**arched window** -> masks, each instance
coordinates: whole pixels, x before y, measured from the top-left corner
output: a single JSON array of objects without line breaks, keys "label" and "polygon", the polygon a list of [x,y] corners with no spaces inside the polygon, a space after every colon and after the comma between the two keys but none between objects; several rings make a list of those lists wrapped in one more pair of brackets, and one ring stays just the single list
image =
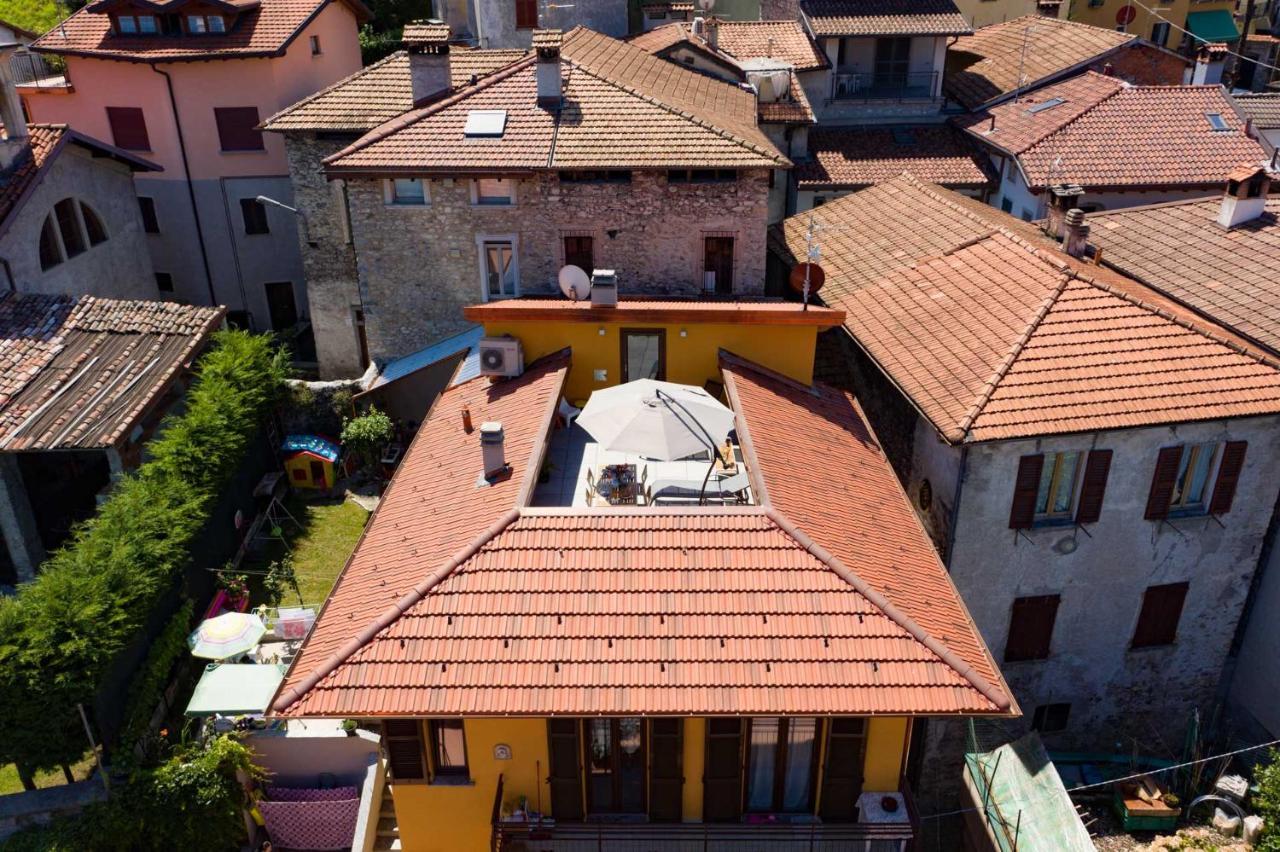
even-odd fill
[{"label": "arched window", "polygon": [[41,270],[47,270],[106,241],[108,234],[100,216],[86,204],[77,199],[65,198],[56,203],[52,212],[47,215],[42,227],[39,245]]}]

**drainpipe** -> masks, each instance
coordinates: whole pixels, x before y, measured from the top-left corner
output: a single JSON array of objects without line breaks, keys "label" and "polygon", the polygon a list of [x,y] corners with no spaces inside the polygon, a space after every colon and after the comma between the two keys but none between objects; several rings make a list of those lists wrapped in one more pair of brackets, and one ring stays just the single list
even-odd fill
[{"label": "drainpipe", "polygon": [[211,305],[216,307],[219,303],[214,289],[209,259],[190,171],[187,151],[171,76],[157,67],[155,63],[148,63],[151,70],[165,78],[173,117],[177,133],[181,158],[191,206],[197,230],[197,237]]},{"label": "drainpipe", "polygon": [[962,492],[967,473],[968,445],[962,445],[961,450],[960,468],[954,493],[947,539],[947,545],[944,562],[949,573],[951,569],[950,564],[953,552]]}]

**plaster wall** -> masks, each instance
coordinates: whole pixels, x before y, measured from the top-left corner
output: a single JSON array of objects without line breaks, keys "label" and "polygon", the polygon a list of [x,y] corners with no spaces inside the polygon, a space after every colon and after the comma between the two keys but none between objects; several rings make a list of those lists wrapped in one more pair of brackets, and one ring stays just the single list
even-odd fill
[{"label": "plaster wall", "polygon": [[[832,98],[834,75],[838,73],[874,74],[876,38],[819,38],[820,46],[829,60],[830,68],[820,73],[802,75],[801,82],[820,125],[847,125],[851,124],[941,121],[941,89],[946,47],[946,38],[916,37],[911,39],[909,74],[937,72],[930,97],[873,99],[869,100],[836,100]],[[844,64],[840,65],[840,42],[846,42]]]},{"label": "plaster wall", "polygon": [[430,203],[421,207],[388,206],[383,180],[350,180],[348,192],[359,279],[371,357],[379,361],[402,356],[470,327],[461,314],[464,306],[487,299],[482,283],[480,244],[485,238],[514,238],[519,295],[558,295],[557,274],[564,262],[563,237],[589,234],[593,241],[595,267],[617,270],[621,295],[650,294],[699,295],[703,286],[704,238],[709,235],[730,235],[735,239],[733,293],[737,296],[761,296],[764,291],[769,186],[767,170],[741,172],[735,182],[670,186],[665,172],[634,172],[631,184],[562,184],[554,173],[517,177],[513,207],[473,206],[470,179],[461,178],[427,180]]},{"label": "plaster wall", "polygon": [[[53,163],[0,240],[0,256],[8,261],[18,291],[34,293],[80,295],[133,299],[152,299],[158,297],[134,189],[133,174],[127,166],[106,158],[97,158],[77,145],[67,145]],[[71,196],[88,205],[101,219],[109,239],[43,272],[40,267],[39,243],[42,226],[58,201]]]},{"label": "plaster wall", "polygon": [[957,0],[956,4],[961,13],[974,29],[998,23],[1022,16],[1037,13],[1037,3],[1033,0]]},{"label": "plaster wall", "polygon": [[[538,24],[540,28],[553,28],[568,31],[579,25],[613,37],[623,37],[629,33],[628,4],[625,0],[575,0],[572,5],[539,4]],[[516,27],[515,3],[508,0],[473,0],[472,16],[476,19],[477,30],[475,34],[482,48],[530,48],[533,29]]]}]

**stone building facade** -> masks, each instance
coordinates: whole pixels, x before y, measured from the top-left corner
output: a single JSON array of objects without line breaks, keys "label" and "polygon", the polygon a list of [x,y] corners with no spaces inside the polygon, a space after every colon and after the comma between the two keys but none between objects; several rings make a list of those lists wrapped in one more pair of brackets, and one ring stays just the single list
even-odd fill
[{"label": "stone building facade", "polygon": [[[426,203],[416,206],[390,204],[388,181],[351,178],[347,185],[352,233],[370,357],[378,363],[408,354],[468,327],[461,308],[487,299],[480,247],[487,241],[501,241],[513,247],[516,289],[510,296],[558,294],[557,274],[566,261],[566,238],[590,237],[594,267],[616,270],[620,294],[702,295],[708,238],[732,239],[733,297],[764,295],[769,184],[767,169],[737,171],[736,179],[707,183],[672,183],[666,171],[633,171],[627,183],[570,183],[554,171],[513,177],[515,204],[505,207],[474,204],[473,180],[462,177],[424,180]],[[331,241],[338,223],[328,222],[321,237]]]}]

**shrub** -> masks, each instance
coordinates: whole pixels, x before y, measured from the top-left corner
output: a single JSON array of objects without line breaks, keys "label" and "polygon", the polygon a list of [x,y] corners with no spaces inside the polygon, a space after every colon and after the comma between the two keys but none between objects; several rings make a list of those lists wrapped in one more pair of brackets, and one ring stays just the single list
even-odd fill
[{"label": "shrub", "polygon": [[147,447],[152,459],[119,481],[97,515],[77,528],[69,542],[49,557],[35,581],[22,586],[17,596],[0,600],[0,719],[0,763],[13,762],[30,769],[50,768],[80,759],[86,745],[76,704],[90,705],[116,656],[136,636],[159,598],[181,578],[191,541],[204,522],[206,506],[217,489],[236,469],[266,410],[275,399],[284,378],[285,363],[267,339],[242,332],[219,332],[211,349],[200,362],[182,414],[165,420],[161,434]]},{"label": "shrub", "polygon": [[1258,765],[1254,770],[1254,779],[1259,791],[1252,798],[1253,807],[1264,820],[1262,836],[1255,848],[1261,852],[1280,852],[1280,750],[1270,749],[1267,763]]},{"label": "shrub", "polygon": [[133,758],[136,746],[146,738],[154,711],[167,685],[175,664],[188,650],[187,641],[194,610],[193,601],[186,600],[151,646],[147,659],[131,687],[128,707],[118,739],[117,756],[127,759]]},{"label": "shrub", "polygon": [[356,453],[364,462],[367,467],[375,466],[382,448],[394,437],[394,428],[390,418],[374,406],[366,414],[345,421],[341,435],[341,442],[345,448]]}]

